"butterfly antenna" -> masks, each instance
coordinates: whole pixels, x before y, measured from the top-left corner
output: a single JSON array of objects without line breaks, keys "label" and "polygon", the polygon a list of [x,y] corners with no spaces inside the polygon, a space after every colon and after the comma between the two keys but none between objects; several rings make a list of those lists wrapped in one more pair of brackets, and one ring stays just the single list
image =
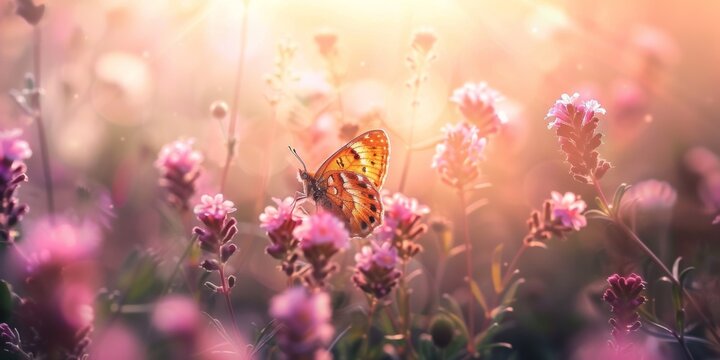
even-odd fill
[{"label": "butterfly antenna", "polygon": [[299,155],[296,149],[291,147],[292,146],[288,146],[288,147],[293,155],[295,156],[302,165],[305,172],[307,172],[307,168],[305,163]]}]

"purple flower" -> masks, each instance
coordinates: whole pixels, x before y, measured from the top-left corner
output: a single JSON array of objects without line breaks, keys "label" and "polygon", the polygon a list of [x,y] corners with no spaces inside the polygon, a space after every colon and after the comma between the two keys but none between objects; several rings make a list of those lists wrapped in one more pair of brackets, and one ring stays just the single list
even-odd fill
[{"label": "purple flower", "polygon": [[602,133],[595,133],[599,122],[597,115],[606,113],[597,100],[589,100],[582,103],[578,101],[580,95],[576,93],[571,96],[563,94],[548,111],[546,118],[553,118],[548,125],[548,129],[555,129],[562,150],[566,155],[566,161],[571,164],[570,173],[574,179],[583,183],[592,183],[603,176],[611,167],[610,163],[600,158],[597,149],[602,143]]},{"label": "purple flower", "polygon": [[398,253],[402,259],[406,260],[414,256],[422,250],[422,246],[416,243],[416,239],[427,231],[427,226],[419,221],[431,211],[428,207],[419,203],[417,199],[405,196],[404,194],[396,193],[391,196],[388,191],[383,191],[382,201],[384,210],[383,223],[375,231],[376,238],[382,242],[390,242],[397,249]]},{"label": "purple flower", "polygon": [[286,290],[272,299],[269,312],[280,324],[277,337],[279,347],[287,359],[310,359],[317,360],[331,358],[325,349],[330,343],[334,334],[334,329],[331,323],[332,313],[329,294],[322,292],[310,293],[303,288],[296,287]]},{"label": "purple flower", "polygon": [[29,258],[28,269],[31,273],[38,272],[40,268],[47,266],[63,266],[74,262],[91,258],[99,248],[103,233],[98,225],[90,221],[79,221],[56,215],[52,219],[48,217],[37,220],[30,227],[21,246]]},{"label": "purple flower", "polygon": [[323,287],[325,283],[326,278],[337,269],[337,265],[330,262],[332,256],[349,246],[349,234],[345,227],[344,223],[328,212],[319,212],[308,217],[294,229],[293,234],[294,238],[298,239],[300,248],[304,257],[310,265],[312,270],[304,279],[309,287]]},{"label": "purple flower", "polygon": [[482,137],[498,132],[500,127],[504,121],[504,115],[498,111],[495,104],[503,98],[496,90],[491,88],[484,82],[478,83],[467,83],[454,91],[450,99],[454,103],[455,103],[465,119],[479,128]]},{"label": "purple flower", "polygon": [[615,273],[606,280],[610,286],[605,292],[602,299],[611,306],[612,317],[609,321],[613,328],[611,333],[613,337],[612,346],[619,352],[627,350],[631,344],[628,339],[628,335],[640,328],[641,324],[639,315],[637,309],[648,300],[640,293],[646,288],[643,280],[638,274],[632,274],[627,277],[623,277]]},{"label": "purple flower", "polygon": [[237,221],[233,218],[227,215],[235,211],[234,205],[231,201],[225,200],[223,194],[218,194],[214,196],[204,195],[201,198],[201,203],[195,206],[194,210],[197,217],[204,225],[204,227],[196,227],[192,230],[197,236],[203,250],[220,255],[221,247],[229,242],[237,234]]},{"label": "purple flower", "polygon": [[558,192],[554,191],[551,194],[551,199],[553,212],[553,216],[561,222],[565,226],[575,230],[579,230],[587,225],[587,221],[583,213],[588,205],[577,195],[568,191],[564,195]]},{"label": "purple flower", "polygon": [[355,255],[356,264],[355,273],[352,278],[355,285],[363,291],[373,296],[378,299],[382,298],[389,294],[396,285],[401,273],[396,267],[398,260],[398,255],[397,250],[390,242],[386,242],[379,246],[376,242],[371,242],[371,246],[364,246],[359,253]]},{"label": "purple flower", "polygon": [[0,132],[0,241],[14,242],[14,227],[20,222],[22,218],[29,210],[28,206],[19,202],[16,193],[21,183],[27,181],[26,168],[24,161],[32,155],[32,153],[27,142],[18,138],[22,135],[22,130],[18,129],[7,130]]},{"label": "purple flower", "polygon": [[259,217],[261,228],[269,233],[274,231],[281,227],[289,221],[294,220],[298,220],[300,216],[299,208],[295,208],[295,199],[291,197],[287,197],[283,199],[274,198],[272,199],[276,204],[277,207],[267,206],[264,211]]},{"label": "purple flower", "polygon": [[302,219],[300,211],[294,207],[294,198],[288,197],[283,200],[272,198],[278,207],[270,206],[266,207],[264,212],[258,217],[261,223],[260,227],[266,231],[270,240],[271,244],[266,247],[266,252],[274,258],[282,261],[281,268],[290,277],[295,271],[295,262],[297,259],[296,249],[299,241],[293,234],[296,227],[302,223]]},{"label": "purple flower", "polygon": [[190,139],[181,139],[166,145],[162,148],[155,163],[155,165],[161,173],[160,185],[168,190],[170,203],[179,207],[180,209],[185,210],[189,208],[188,203],[189,199],[195,192],[195,182],[199,176],[200,172],[200,165],[204,158],[201,153],[193,149],[194,140]]},{"label": "purple flower", "polygon": [[465,122],[461,122],[454,125],[448,124],[442,129],[444,136],[444,140],[436,146],[436,152],[433,159],[432,165],[440,174],[444,182],[454,187],[463,187],[476,178],[479,174],[478,168],[481,162],[484,158],[483,153],[487,140],[479,136],[479,131],[477,127]]}]

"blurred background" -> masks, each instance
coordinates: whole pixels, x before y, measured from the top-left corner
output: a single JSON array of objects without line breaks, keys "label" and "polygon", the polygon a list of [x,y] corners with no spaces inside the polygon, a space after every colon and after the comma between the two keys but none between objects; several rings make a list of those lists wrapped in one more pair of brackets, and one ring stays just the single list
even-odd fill
[{"label": "blurred background", "polygon": [[[488,147],[481,173],[492,186],[481,193],[489,202],[471,216],[477,282],[490,289],[490,252],[502,242],[507,256],[520,247],[529,214],[555,191],[580,193],[594,207],[591,187],[572,181],[553,132],[547,129],[546,112],[560,94],[578,92],[582,98],[595,98],[608,110],[599,127],[606,136],[599,152],[615,166],[603,180],[607,193],[619,185],[653,179],[667,182],[678,195],[675,202],[637,218],[639,233],[650,245],[663,250],[666,263],[681,255],[719,295],[720,227],[710,225],[720,208],[720,29],[717,23],[719,2],[628,1],[409,0],[378,1],[204,0],[55,0],[48,3],[41,23],[43,104],[59,212],[84,228],[87,255],[72,265],[82,289],[69,292],[99,305],[119,291],[131,309],[116,317],[111,307],[95,306],[93,344],[97,355],[121,342],[137,352],[128,358],[161,358],[173,353],[174,345],[148,324],[158,290],[184,249],[189,233],[184,222],[165,204],[154,163],[161,146],[176,139],[192,137],[205,158],[196,196],[216,192],[225,155],[227,119],[214,118],[208,109],[218,100],[232,104],[245,18],[248,23],[238,102],[237,148],[225,193],[236,205],[241,234],[237,242],[241,250],[231,264],[239,282],[232,300],[247,336],[267,322],[267,300],[286,286],[275,261],[263,254],[268,241],[258,226],[258,215],[273,197],[293,196],[301,188],[295,177],[299,165],[286,148],[293,145],[312,169],[348,140],[341,131],[344,120],[358,125],[360,131],[378,127],[388,130],[392,148],[386,189],[397,192],[406,151],[407,134],[414,121],[414,144],[434,143],[443,125],[461,119],[449,96],[466,82],[486,82],[505,97],[498,105],[507,122]],[[519,264],[526,283],[521,289],[511,324],[497,337],[514,345],[516,359],[591,359],[593,346],[603,346],[608,335],[607,309],[599,300],[607,275],[625,270],[626,260],[640,257],[602,223],[592,222],[588,228],[565,241],[551,241],[548,249],[529,249]],[[25,73],[33,69],[33,28],[15,14],[15,1],[0,0],[0,94],[23,88]],[[414,152],[404,193],[431,207],[430,218],[442,217],[454,221],[459,212],[455,194],[431,168],[433,145]],[[411,92],[406,85],[412,74],[406,63],[414,31],[429,27],[437,34],[436,57],[418,94],[418,112],[411,121]],[[412,264],[424,273],[413,280],[413,308],[416,313],[433,314],[430,291],[438,241],[431,231],[421,241],[427,250]],[[32,208],[22,227],[38,229],[47,218],[39,150],[27,161],[30,182],[22,186],[19,197]],[[313,38],[320,31],[337,33],[339,58],[345,72],[341,88],[345,120],[332,109],[335,90]],[[277,44],[287,40],[298,46],[283,93],[285,100],[274,107],[269,100],[276,93],[265,80],[275,71]],[[39,148],[35,125],[8,96],[0,96],[0,128],[22,128],[33,149]],[[441,290],[467,300],[460,261],[450,264]],[[223,318],[221,302],[205,293],[197,307]],[[2,278],[18,280],[10,252],[4,251]],[[364,304],[359,292],[349,287],[341,292],[346,303]],[[343,285],[350,272],[344,270],[332,280]],[[352,252],[345,252],[344,265],[352,265]],[[195,320],[204,329],[207,320],[200,314]],[[213,329],[207,328],[204,332],[213,342]]]}]

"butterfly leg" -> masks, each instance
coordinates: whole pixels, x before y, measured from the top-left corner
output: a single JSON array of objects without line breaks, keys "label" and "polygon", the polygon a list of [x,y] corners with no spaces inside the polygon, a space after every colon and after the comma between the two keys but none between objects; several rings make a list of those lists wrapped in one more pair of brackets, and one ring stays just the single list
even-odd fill
[{"label": "butterfly leg", "polygon": [[304,193],[299,191],[296,191],[295,197],[293,201],[292,206],[291,213],[294,212],[295,208],[295,206],[303,201],[309,197]]}]

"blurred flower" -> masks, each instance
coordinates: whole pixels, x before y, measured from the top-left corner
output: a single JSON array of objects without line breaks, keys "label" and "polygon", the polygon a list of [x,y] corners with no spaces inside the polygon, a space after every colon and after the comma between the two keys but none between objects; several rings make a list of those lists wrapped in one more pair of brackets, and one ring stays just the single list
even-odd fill
[{"label": "blurred flower", "polygon": [[79,221],[57,215],[51,217],[46,217],[34,222],[25,236],[22,246],[29,258],[28,269],[31,273],[37,272],[41,268],[47,265],[53,266],[57,265],[62,266],[77,261],[90,258],[99,247],[102,236],[99,226],[93,222],[85,220]]},{"label": "blurred flower", "polygon": [[595,115],[607,113],[596,100],[589,100],[582,103],[578,102],[579,94],[575,93],[571,96],[563,94],[548,111],[546,118],[553,118],[548,125],[549,130],[555,128],[562,151],[567,155],[566,161],[571,164],[570,174],[579,182],[590,183],[601,178],[611,167],[611,163],[599,158],[599,154],[596,150],[601,144],[602,133],[595,133],[599,120]]},{"label": "blurred flower", "polygon": [[454,91],[450,100],[455,103],[465,119],[478,127],[480,136],[484,137],[498,132],[503,122],[503,115],[499,112],[494,104],[503,98],[497,91],[491,88],[484,82],[478,83],[467,83]]},{"label": "blurred flower", "polygon": [[632,208],[636,207],[641,210],[668,210],[673,208],[677,200],[677,192],[668,182],[651,179],[633,185],[625,194],[622,199],[620,207],[622,211],[626,211]]},{"label": "blurred flower", "polygon": [[278,207],[268,206],[265,210],[259,217],[261,223],[260,227],[266,231],[270,239],[271,244],[266,247],[266,252],[275,259],[282,260],[281,268],[285,272],[287,276],[291,276],[295,270],[295,262],[297,259],[296,249],[299,241],[293,234],[296,227],[302,223],[300,211],[294,207],[295,201],[292,197],[287,197],[283,200],[272,198]]},{"label": "blurred flower", "polygon": [[13,228],[18,224],[29,209],[27,205],[19,203],[19,199],[16,196],[16,191],[21,183],[27,181],[26,168],[24,161],[30,157],[32,153],[27,142],[19,138],[22,134],[22,130],[18,129],[14,129],[0,132],[0,242],[13,242],[15,237]]},{"label": "blurred flower", "polygon": [[444,136],[444,140],[436,146],[436,152],[433,158],[432,167],[436,169],[440,174],[444,182],[453,187],[462,188],[469,183],[478,177],[479,173],[478,169],[480,162],[484,159],[483,154],[484,149],[487,142],[485,138],[480,137],[478,128],[474,125],[465,122],[461,122],[454,125],[448,124],[442,129]]},{"label": "blurred flower", "polygon": [[332,313],[329,294],[322,292],[310,293],[303,288],[295,287],[286,290],[272,299],[269,312],[280,324],[277,335],[277,339],[280,349],[287,359],[306,359],[319,360],[332,358],[325,350],[332,340],[334,329],[331,323]]},{"label": "blurred flower", "polygon": [[577,195],[571,192],[567,192],[563,195],[558,192],[554,191],[551,194],[552,202],[553,216],[559,220],[564,226],[572,228],[577,231],[587,225],[587,221],[583,213],[588,205]]},{"label": "blurred flower", "polygon": [[153,326],[160,332],[166,335],[183,337],[192,335],[196,332],[201,320],[200,310],[197,303],[194,299],[185,296],[177,295],[169,295],[157,301],[154,306],[151,319]]},{"label": "blurred flower", "polygon": [[433,48],[437,40],[437,36],[434,31],[430,29],[424,28],[416,31],[413,36],[412,44],[412,48],[424,54],[428,54]]},{"label": "blurred flower", "polygon": [[37,25],[43,17],[45,9],[45,4],[35,5],[33,0],[17,0],[17,6],[16,11],[17,15],[21,17],[25,20],[31,25]]},{"label": "blurred flower", "polygon": [[427,215],[431,211],[428,207],[419,203],[417,199],[406,196],[400,193],[396,193],[391,196],[388,191],[383,191],[382,198],[384,212],[382,225],[378,227],[375,231],[376,238],[382,242],[390,242],[397,250],[399,255],[403,260],[407,260],[413,257],[423,249],[416,241],[418,237],[427,232],[427,225],[420,222],[423,216]]},{"label": "blurred flower", "polygon": [[219,120],[223,120],[228,116],[229,112],[229,107],[227,103],[223,101],[218,100],[213,102],[210,106],[210,113],[213,118]]},{"label": "blurred flower", "polygon": [[278,43],[274,69],[272,73],[266,79],[270,89],[270,94],[267,95],[268,100],[273,107],[277,106],[282,100],[286,98],[288,85],[293,81],[297,80],[297,76],[291,67],[292,63],[295,58],[297,50],[297,45],[289,40],[284,40]]},{"label": "blurred flower", "polygon": [[352,278],[355,285],[363,291],[378,299],[382,298],[389,294],[396,285],[398,280],[402,274],[396,267],[398,260],[397,251],[390,242],[385,242],[380,245],[373,241],[370,246],[364,246],[359,253],[355,255],[356,264],[355,273]]},{"label": "blurred flower", "polygon": [[337,54],[337,35],[335,32],[328,30],[323,31],[319,32],[314,36],[314,40],[318,48],[318,50],[323,57],[329,57],[333,56]]},{"label": "blurred flower", "polygon": [[185,210],[189,208],[188,202],[190,198],[195,192],[195,182],[200,174],[200,165],[203,160],[203,156],[200,152],[193,149],[194,140],[190,139],[181,139],[163,146],[159,154],[155,165],[161,173],[160,185],[165,188],[169,192],[168,200],[171,204],[178,206],[181,210]]},{"label": "blurred flower", "polygon": [[194,211],[198,220],[203,223],[205,227],[196,227],[192,230],[197,236],[203,250],[213,253],[218,253],[221,246],[229,242],[234,237],[237,232],[237,222],[234,218],[228,217],[228,214],[235,211],[234,203],[225,199],[221,193],[214,196],[204,195],[201,198],[201,203],[195,206]]},{"label": "blurred flower", "polygon": [[331,257],[341,250],[347,248],[349,244],[349,233],[345,227],[344,223],[328,212],[322,211],[308,217],[293,230],[293,235],[299,242],[300,247],[305,258],[311,266],[312,271],[305,279],[308,285],[312,287],[322,287],[326,278],[337,269],[337,265],[330,262]]},{"label": "blurred flower", "polygon": [[605,292],[602,299],[611,306],[612,317],[609,322],[613,328],[611,333],[613,337],[613,341],[611,343],[617,352],[624,352],[632,345],[627,336],[641,327],[640,317],[637,311],[639,307],[648,300],[640,294],[645,288],[644,280],[638,275],[632,274],[627,277],[623,277],[617,274],[615,274],[606,279],[610,286]]},{"label": "blurred flower", "polygon": [[140,341],[133,331],[119,322],[116,322],[108,328],[99,331],[91,349],[89,359],[118,360],[124,360],[128,359],[139,360],[145,359],[144,348]]}]

